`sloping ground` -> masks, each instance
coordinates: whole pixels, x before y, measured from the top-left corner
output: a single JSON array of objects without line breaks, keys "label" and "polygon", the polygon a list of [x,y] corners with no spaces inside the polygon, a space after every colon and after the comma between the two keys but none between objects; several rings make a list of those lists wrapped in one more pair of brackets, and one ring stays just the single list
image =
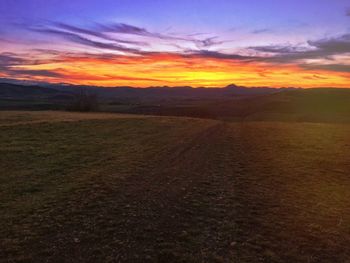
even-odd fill
[{"label": "sloping ground", "polygon": [[186,116],[215,119],[221,119],[233,121],[255,121],[310,122],[316,123],[320,122],[335,123],[350,123],[350,89],[330,89],[320,88],[318,89],[305,89],[279,91],[272,94],[257,94],[249,96],[236,96],[229,95],[221,97],[208,97],[204,99],[199,98],[191,99],[164,100],[156,103],[140,103],[127,105],[122,103],[113,105],[103,105],[102,109],[109,111],[167,116]]},{"label": "sloping ground", "polygon": [[346,123],[350,123],[350,89],[307,89],[305,90],[294,90],[265,95],[255,96],[238,99],[231,99],[213,102],[205,104],[198,104],[197,111],[201,110],[209,117],[213,116],[219,119],[223,118],[241,121],[264,121],[309,122]]},{"label": "sloping ground", "polygon": [[263,120],[267,121],[272,120],[288,121],[311,122],[328,122],[333,123],[350,122],[350,89],[310,89],[306,90],[299,90],[284,92],[263,97],[262,99],[256,98],[251,104],[257,107],[252,109],[246,119],[249,120]]},{"label": "sloping ground", "polygon": [[65,122],[71,122],[89,120],[121,119],[144,118],[151,117],[151,116],[128,114],[106,113],[83,113],[77,112],[55,111],[0,111],[0,126],[11,126],[31,124],[40,123]]},{"label": "sloping ground", "polygon": [[350,195],[350,125],[266,123],[233,123],[185,118],[151,118],[147,119],[90,120],[77,122],[43,123],[1,127],[0,178],[0,247],[1,261],[45,262],[346,262],[350,257],[350,209],[348,202]]}]

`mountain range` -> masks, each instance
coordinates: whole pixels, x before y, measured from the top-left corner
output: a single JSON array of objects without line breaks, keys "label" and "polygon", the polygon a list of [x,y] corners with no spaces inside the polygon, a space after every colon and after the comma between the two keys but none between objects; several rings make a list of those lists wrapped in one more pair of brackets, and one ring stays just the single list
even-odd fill
[{"label": "mountain range", "polygon": [[0,83],[0,110],[62,110],[69,109],[68,105],[72,103],[79,93],[91,94],[97,97],[100,111],[175,116],[184,116],[233,120],[254,120],[332,122],[350,122],[350,89],[326,88],[303,89],[297,88],[246,87],[232,84],[222,88],[194,88],[186,86],[178,87],[159,87],[137,88],[125,86],[121,87],[78,86],[66,84],[56,84],[38,83],[34,85],[28,82],[16,83]]}]

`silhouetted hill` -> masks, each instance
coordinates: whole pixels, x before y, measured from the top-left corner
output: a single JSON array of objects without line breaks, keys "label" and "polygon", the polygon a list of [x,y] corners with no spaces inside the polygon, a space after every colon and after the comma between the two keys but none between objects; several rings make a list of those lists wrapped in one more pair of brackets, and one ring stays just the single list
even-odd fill
[{"label": "silhouetted hill", "polygon": [[62,91],[52,88],[37,86],[13,84],[9,83],[0,83],[0,109],[19,110],[32,110],[63,109],[66,103],[72,99],[72,92],[66,91]]},{"label": "silhouetted hill", "polygon": [[258,88],[250,88],[232,85],[222,88],[194,88],[187,86],[175,87],[161,86],[157,87],[139,88],[125,86],[119,87],[108,87],[84,86],[64,84],[53,84],[41,83],[33,86],[31,82],[20,81],[16,81],[15,84],[11,83],[0,83],[0,108],[15,108],[19,105],[25,108],[25,104],[30,104],[31,109],[34,102],[39,102],[41,110],[43,101],[51,106],[56,105],[60,108],[64,108],[66,104],[70,102],[75,94],[83,90],[88,93],[97,95],[99,99],[100,103],[115,105],[119,104],[134,105],[177,105],[189,101],[195,101],[220,100],[232,97],[252,96],[264,94],[271,94],[280,92],[285,89],[277,89],[264,87]]},{"label": "silhouetted hill", "polygon": [[250,120],[257,121],[261,120],[282,121],[343,122],[350,122],[350,89],[323,88],[309,89],[254,87],[249,88],[240,86],[232,85],[222,88],[167,87],[151,87],[147,88],[117,87],[110,88],[89,86],[59,85],[51,85],[47,84],[43,86],[31,85],[6,84],[2,83],[0,87],[0,109],[65,109],[67,104],[71,102],[74,95],[82,90],[97,95],[101,110],[113,112],[161,115],[182,116],[222,119],[235,121]]},{"label": "silhouetted hill", "polygon": [[75,93],[80,89],[97,94],[103,99],[127,98],[134,99],[136,98],[150,100],[148,99],[154,100],[168,98],[196,98],[201,99],[206,98],[234,96],[243,96],[263,94],[270,94],[279,92],[286,89],[280,89],[265,87],[253,87],[249,88],[232,84],[223,88],[193,88],[188,86],[174,87],[162,86],[143,88],[138,88],[125,86],[117,87],[108,87],[85,86],[61,84],[50,84],[28,85],[20,84],[7,83],[0,83],[0,89],[3,91],[0,93],[1,99],[5,96],[15,98],[20,98],[24,96],[49,96],[54,94],[57,95],[60,93],[70,94]]},{"label": "silhouetted hill", "polygon": [[17,99],[22,98],[39,98],[46,97],[58,94],[60,92],[56,90],[55,89],[37,86],[28,86],[13,84],[4,83],[0,83],[0,98],[8,98],[6,99],[15,98]]},{"label": "silhouetted hill", "polygon": [[261,87],[252,87],[248,88],[243,86],[239,86],[232,84],[230,85],[229,85],[224,88],[225,92],[229,94],[242,95],[252,95],[267,94],[271,94],[278,93],[282,91],[290,90],[294,90],[297,88],[281,88]]}]

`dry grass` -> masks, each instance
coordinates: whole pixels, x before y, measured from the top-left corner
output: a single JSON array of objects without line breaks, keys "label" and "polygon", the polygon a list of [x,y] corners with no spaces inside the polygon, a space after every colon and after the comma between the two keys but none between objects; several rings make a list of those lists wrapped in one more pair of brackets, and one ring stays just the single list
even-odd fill
[{"label": "dry grass", "polygon": [[39,123],[56,122],[66,122],[90,120],[98,120],[119,119],[142,118],[148,118],[153,116],[128,114],[108,113],[85,113],[77,112],[55,111],[0,111],[0,126],[8,126]]},{"label": "dry grass", "polygon": [[[1,127],[0,178],[0,247],[0,261],[9,262],[238,262],[346,262],[350,257],[350,208],[347,203],[350,198],[350,125],[263,122],[233,123],[185,118],[147,118],[91,119],[84,114],[84,120],[77,122],[60,122],[28,123],[25,117],[32,118],[36,113],[22,113],[21,125]],[[46,113],[53,118],[63,119],[53,113]],[[76,115],[63,118],[78,119]]]}]

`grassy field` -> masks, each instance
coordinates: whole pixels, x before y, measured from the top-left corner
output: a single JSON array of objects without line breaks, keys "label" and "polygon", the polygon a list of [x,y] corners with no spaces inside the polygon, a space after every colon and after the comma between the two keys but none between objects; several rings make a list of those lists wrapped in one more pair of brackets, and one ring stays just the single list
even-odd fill
[{"label": "grassy field", "polygon": [[0,262],[253,262],[350,262],[350,125],[342,124],[258,122],[225,122],[213,120],[169,117],[152,117],[106,114],[83,114],[59,112],[0,112]]}]

